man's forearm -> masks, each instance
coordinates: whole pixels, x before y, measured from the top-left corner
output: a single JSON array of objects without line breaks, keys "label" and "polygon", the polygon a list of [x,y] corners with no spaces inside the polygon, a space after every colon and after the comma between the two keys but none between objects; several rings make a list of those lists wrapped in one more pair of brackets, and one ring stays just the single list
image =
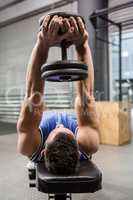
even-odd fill
[{"label": "man's forearm", "polygon": [[23,102],[19,117],[19,119],[17,125],[19,131],[17,132],[28,132],[32,130],[32,129],[37,130],[42,116],[43,109],[44,109],[42,100],[44,89],[44,82],[41,77],[41,67],[44,62],[46,62],[47,57],[48,53],[48,49],[46,47],[46,51],[44,48],[45,51],[43,51],[43,55],[42,56],[42,52],[38,43],[37,42],[35,46],[33,49],[30,59],[27,69],[26,80],[26,92],[24,102]]},{"label": "man's forearm", "polygon": [[44,89],[44,82],[41,77],[41,66],[46,62],[48,55],[48,50],[47,46],[44,50],[44,54],[42,55],[38,41],[33,49],[29,62],[27,69],[26,80],[26,97],[30,97],[32,94],[39,93],[41,95],[43,95]]},{"label": "man's forearm", "polygon": [[[91,52],[88,42],[87,42],[82,46],[76,48],[76,49],[78,60],[83,62],[84,63],[88,66],[88,78],[86,80],[82,81],[82,84],[84,92],[87,91],[87,93],[91,96],[93,96],[94,84],[94,70],[92,58]],[[81,81],[77,83],[77,92],[80,92],[81,86]]]},{"label": "man's forearm", "polygon": [[80,48],[76,48],[78,60],[79,60],[88,65],[88,77],[86,80],[80,81],[79,81],[76,83],[77,95],[75,103],[75,107],[77,115],[78,122],[79,126],[90,126],[96,129],[98,129],[98,119],[95,106],[94,91],[94,71],[92,57],[90,48],[88,44],[88,42],[81,47]]}]

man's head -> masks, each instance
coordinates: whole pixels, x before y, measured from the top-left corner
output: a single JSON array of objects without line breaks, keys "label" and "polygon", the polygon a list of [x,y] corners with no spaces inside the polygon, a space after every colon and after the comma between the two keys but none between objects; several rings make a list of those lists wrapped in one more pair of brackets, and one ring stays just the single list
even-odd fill
[{"label": "man's head", "polygon": [[79,161],[79,157],[78,146],[75,138],[73,133],[68,129],[63,127],[61,127],[53,130],[48,137],[46,141],[45,154],[45,164],[47,168],[51,173],[58,174],[70,174],[74,173],[77,168]]}]

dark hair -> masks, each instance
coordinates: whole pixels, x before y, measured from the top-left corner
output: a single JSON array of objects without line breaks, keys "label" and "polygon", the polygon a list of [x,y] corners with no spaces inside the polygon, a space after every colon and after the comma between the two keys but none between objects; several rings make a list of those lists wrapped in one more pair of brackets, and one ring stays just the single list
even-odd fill
[{"label": "dark hair", "polygon": [[68,137],[68,135],[64,132],[60,132],[54,139],[54,141],[46,145],[45,161],[45,165],[49,172],[56,174],[62,174],[66,175],[71,174],[75,172],[77,168],[79,163],[79,159],[78,146],[76,140],[73,138]]}]

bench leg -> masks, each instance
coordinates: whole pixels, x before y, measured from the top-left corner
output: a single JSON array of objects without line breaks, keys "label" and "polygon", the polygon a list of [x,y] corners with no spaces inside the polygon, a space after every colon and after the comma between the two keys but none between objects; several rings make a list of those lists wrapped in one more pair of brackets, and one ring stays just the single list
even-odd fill
[{"label": "bench leg", "polygon": [[66,200],[67,196],[67,194],[55,194],[55,200]]},{"label": "bench leg", "polygon": [[71,195],[71,194],[66,195],[68,194],[56,194],[51,196],[49,193],[48,199],[51,200],[51,199],[58,200],[68,200],[66,199],[72,200]]}]

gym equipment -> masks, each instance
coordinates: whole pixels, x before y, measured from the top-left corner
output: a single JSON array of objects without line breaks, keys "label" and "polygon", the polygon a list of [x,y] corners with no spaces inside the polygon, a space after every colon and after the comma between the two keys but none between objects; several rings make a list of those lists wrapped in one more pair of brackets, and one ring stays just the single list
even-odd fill
[{"label": "gym equipment", "polygon": [[[59,60],[57,61],[44,64],[41,68],[42,75],[41,75],[43,79],[47,80],[45,81],[63,82],[75,81],[79,80],[83,80],[87,78],[88,74],[88,67],[85,63],[74,60],[67,60],[67,41],[63,40],[61,44],[61,50],[62,60]],[[50,13],[51,18],[55,15],[61,16],[63,17],[68,18],[71,16],[76,17],[80,16],[85,24],[83,17],[82,16],[70,13],[60,12],[56,12],[54,13]],[[60,29],[59,31],[59,35],[63,34],[62,33]],[[40,27],[42,24],[41,22]]]},{"label": "gym equipment", "polygon": [[30,183],[29,184],[30,187],[36,187],[40,192],[47,193],[48,195],[48,199],[61,200],[72,199],[71,193],[92,193],[97,191],[101,189],[102,187],[102,176],[101,172],[96,166],[90,159],[79,162],[81,163],[78,171],[74,174],[69,176],[56,175],[49,173],[45,167],[45,166],[44,162],[34,163],[30,162],[27,167],[28,167]]}]

